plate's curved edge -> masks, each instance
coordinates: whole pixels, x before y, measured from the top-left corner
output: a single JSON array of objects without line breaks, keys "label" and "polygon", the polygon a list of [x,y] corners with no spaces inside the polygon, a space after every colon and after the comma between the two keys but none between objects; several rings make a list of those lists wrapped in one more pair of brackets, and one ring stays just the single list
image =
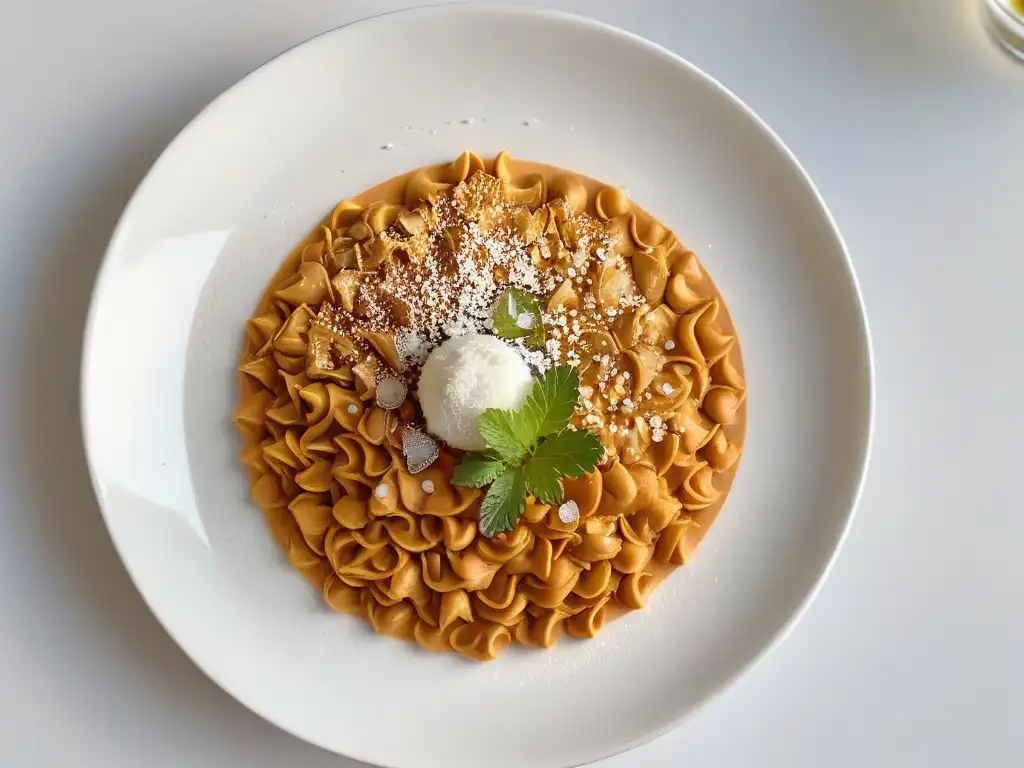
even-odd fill
[{"label": "plate's curved edge", "polygon": [[[90,432],[87,403],[88,398],[87,377],[90,349],[97,313],[98,299],[107,280],[110,267],[110,255],[118,247],[133,208],[148,186],[155,174],[175,148],[198,125],[200,121],[246,81],[278,60],[313,41],[353,26],[400,13],[435,10],[445,7],[444,2],[419,8],[383,12],[331,28],[303,40],[281,51],[249,71],[210,101],[184,125],[156,158],[128,199],[115,225],[105,251],[90,294],[89,305],[83,332],[79,377],[79,400],[81,436],[90,482],[110,539],[132,584],[160,626],[195,666],[212,682],[234,700],[269,724],[298,739],[335,754],[340,754],[311,734],[305,734],[282,724],[268,713],[237,697],[212,669],[200,660],[150,601],[123,552],[102,500],[103,496],[90,450]],[[401,768],[398,766],[381,764],[361,755],[345,754],[341,756],[384,768]],[[455,3],[452,7],[464,7],[464,3]]]},{"label": "plate's curved edge", "polygon": [[[672,731],[718,698],[780,646],[799,623],[814,601],[835,564],[851,529],[865,487],[870,461],[875,426],[876,378],[872,338],[863,293],[848,248],[836,221],[819,190],[798,158],[769,124],[727,87],[718,80],[680,55],[647,38],[604,22],[559,11],[550,11],[544,15],[561,16],[629,39],[668,58],[714,86],[759,127],[797,170],[801,180],[821,210],[844,258],[845,273],[857,305],[867,382],[866,402],[862,403],[867,419],[862,438],[859,475],[854,494],[843,526],[824,567],[813,585],[787,620],[763,648],[721,683],[698,704],[681,713],[664,727],[659,727],[619,749],[601,755],[572,767],[580,768],[623,753],[648,743]],[[504,10],[522,11],[527,9],[515,8]]]},{"label": "plate's curved edge", "polygon": [[[797,171],[800,179],[819,207],[844,258],[845,273],[857,305],[867,382],[866,401],[862,403],[866,416],[861,448],[859,476],[845,521],[823,569],[796,609],[767,644],[699,703],[671,717],[669,721],[619,748],[590,757],[575,767],[588,765],[625,752],[654,740],[674,729],[712,702],[775,650],[795,628],[817,596],[831,571],[848,536],[866,484],[875,425],[876,379],[872,339],[863,295],[847,245],[827,204],[804,167],[778,134],[751,108],[722,83],[678,54],[640,35],[601,21],[558,10],[512,6],[480,6],[466,2],[435,4],[380,13],[323,31],[282,51],[250,71],[213,99],[183,127],[156,159],[130,197],[115,226],[94,283],[84,330],[79,382],[82,438],[90,480],[111,540],[134,586],[160,625],[195,665],[214,683],[242,705],[279,729],[330,752],[335,750],[314,736],[283,725],[268,714],[235,696],[214,671],[208,668],[165,621],[144,592],[121,548],[102,501],[102,494],[90,450],[87,374],[99,295],[108,278],[110,255],[124,236],[125,225],[133,208],[158,170],[175,147],[208,113],[245,82],[277,60],[314,41],[357,25],[368,24],[397,14],[464,13],[529,16],[553,19],[598,30],[627,40],[671,61],[676,65],[703,80],[723,95],[761,130]],[[384,768],[400,768],[394,765],[378,763],[364,755],[348,754],[344,756]]]}]

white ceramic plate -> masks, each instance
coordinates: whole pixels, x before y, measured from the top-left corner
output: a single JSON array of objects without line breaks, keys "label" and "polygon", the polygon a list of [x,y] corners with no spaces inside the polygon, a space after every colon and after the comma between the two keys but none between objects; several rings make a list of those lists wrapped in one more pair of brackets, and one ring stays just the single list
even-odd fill
[{"label": "white ceramic plate", "polygon": [[[82,393],[86,443],[95,487],[114,542],[139,590],[168,631],[207,674],[246,705],[286,730],[326,748],[384,766],[569,766],[618,752],[661,734],[732,680],[786,632],[820,583],[847,529],[865,468],[871,421],[871,365],[866,322],[849,260],[824,204],[791,154],[755,115],[707,75],[650,42],[592,21],[549,13],[448,6],[382,16],[316,37],[252,73],[205,109],[167,149],[137,191],[117,227],[98,281],[85,340]],[[613,622],[592,642],[565,640],[551,652],[510,649],[495,663],[480,665],[376,636],[360,621],[330,612],[280,554],[249,497],[230,417],[236,399],[235,370],[246,320],[284,255],[338,200],[410,168],[455,157],[466,147],[488,156],[505,147],[516,156],[559,165],[620,185],[696,250],[724,294],[739,332],[749,379],[749,424],[745,455],[730,499],[694,562],[660,585],[647,609]]]}]

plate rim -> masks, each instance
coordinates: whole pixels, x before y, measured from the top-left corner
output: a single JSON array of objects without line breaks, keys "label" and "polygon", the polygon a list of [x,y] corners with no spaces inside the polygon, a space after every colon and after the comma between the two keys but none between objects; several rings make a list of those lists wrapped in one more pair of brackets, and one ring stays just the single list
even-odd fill
[{"label": "plate rim", "polygon": [[123,238],[134,207],[174,149],[223,100],[260,71],[319,38],[396,15],[465,14],[487,16],[528,16],[544,20],[556,20],[632,42],[654,55],[662,56],[721,94],[763,133],[786,159],[819,208],[842,255],[844,273],[855,301],[866,379],[864,408],[866,421],[859,453],[859,472],[843,521],[824,566],[795,608],[767,643],[717,684],[703,699],[631,740],[582,763],[574,763],[566,768],[592,764],[619,755],[652,741],[677,728],[718,699],[725,692],[773,653],[797,626],[818,595],[836,563],[852,528],[866,485],[874,439],[877,403],[874,349],[865,299],[849,250],[831,210],[804,166],[772,127],[724,84],[678,53],[639,34],[591,17],[554,9],[525,6],[483,5],[469,2],[436,3],[378,13],[327,29],[288,47],[244,74],[213,98],[181,128],[158,155],[127,200],[108,241],[90,293],[89,308],[83,330],[79,377],[79,401],[81,440],[93,492],[112,543],[131,582],[153,616],[176,645],[203,674],[239,704],[285,733],[329,752],[382,768],[402,768],[396,764],[382,763],[369,756],[336,750],[312,734],[303,734],[279,722],[277,718],[237,696],[208,665],[201,663],[152,603],[122,550],[103,501],[97,470],[89,448],[90,425],[87,380],[100,296],[109,280],[113,254]]}]

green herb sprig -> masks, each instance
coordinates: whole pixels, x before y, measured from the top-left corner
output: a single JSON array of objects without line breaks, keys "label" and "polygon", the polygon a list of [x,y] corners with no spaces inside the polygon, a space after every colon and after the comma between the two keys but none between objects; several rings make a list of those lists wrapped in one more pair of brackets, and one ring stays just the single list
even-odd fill
[{"label": "green herb sprig", "polygon": [[517,410],[488,409],[479,417],[478,426],[488,446],[484,451],[465,454],[454,473],[453,482],[464,487],[489,487],[481,504],[480,531],[488,538],[513,529],[522,515],[529,493],[545,504],[561,504],[564,497],[562,477],[579,477],[593,470],[604,455],[604,446],[593,432],[572,429],[568,426],[578,403],[580,382],[577,371],[572,366],[560,365],[535,378],[533,388],[523,405]]}]

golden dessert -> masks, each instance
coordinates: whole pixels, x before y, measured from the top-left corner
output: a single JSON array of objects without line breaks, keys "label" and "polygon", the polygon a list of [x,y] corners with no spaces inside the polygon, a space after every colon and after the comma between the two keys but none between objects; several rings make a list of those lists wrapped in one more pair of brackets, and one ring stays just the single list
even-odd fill
[{"label": "golden dessert", "polygon": [[235,420],[246,442],[242,457],[251,474],[253,496],[291,562],[321,591],[329,607],[365,618],[377,632],[480,660],[494,659],[510,641],[550,648],[562,634],[592,638],[615,613],[642,607],[650,590],[669,570],[687,561],[719,511],[735,471],[743,439],[746,394],[738,345],[725,306],[692,251],[618,189],[556,168],[511,160],[504,152],[488,164],[468,151],[452,163],[413,171],[342,203],[286,260],[250,321],[240,371],[242,398]]}]

